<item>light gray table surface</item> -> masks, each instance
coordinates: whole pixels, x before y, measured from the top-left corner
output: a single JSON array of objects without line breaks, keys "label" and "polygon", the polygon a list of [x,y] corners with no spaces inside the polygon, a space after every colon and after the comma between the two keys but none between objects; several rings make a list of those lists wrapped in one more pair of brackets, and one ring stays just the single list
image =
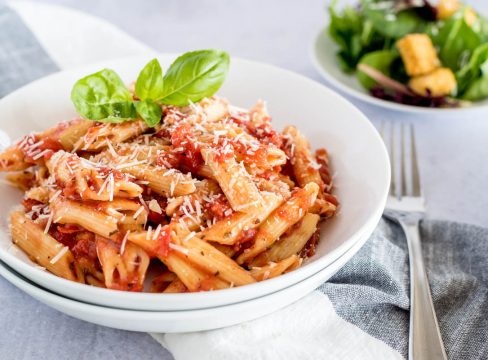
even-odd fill
[{"label": "light gray table surface", "polygon": [[[274,0],[148,0],[144,1],[122,0],[47,0],[47,2],[76,8],[106,19],[141,41],[162,52],[180,52],[198,48],[221,48],[229,51],[231,55],[266,62],[295,71],[325,84],[314,68],[310,56],[311,43],[326,19],[324,1]],[[414,123],[418,137],[420,168],[429,217],[465,222],[488,226],[488,110],[476,111],[453,116],[408,115],[385,110],[350,99],[357,106],[377,125],[384,121]],[[121,331],[98,326],[74,319],[58,312],[38,302],[0,278],[0,359],[172,359],[171,355],[146,334]],[[486,14],[488,7],[486,0],[467,1]]]}]

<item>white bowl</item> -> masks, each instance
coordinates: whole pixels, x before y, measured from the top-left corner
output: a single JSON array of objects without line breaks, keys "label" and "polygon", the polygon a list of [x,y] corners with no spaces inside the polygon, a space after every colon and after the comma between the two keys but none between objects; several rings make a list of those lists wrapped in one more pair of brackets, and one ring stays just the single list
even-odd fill
[{"label": "white bowl", "polygon": [[[346,100],[329,89],[300,75],[268,65],[233,58],[230,73],[220,93],[235,105],[250,107],[259,97],[267,100],[275,127],[281,129],[288,124],[296,124],[310,140],[314,148],[326,147],[331,154],[332,168],[336,173],[337,195],[342,205],[338,215],[323,225],[322,238],[315,256],[309,260],[299,269],[274,279],[242,287],[203,293],[164,294],[135,293],[95,288],[59,278],[36,267],[21,251],[12,246],[10,236],[7,230],[7,215],[11,208],[19,203],[23,194],[3,183],[0,184],[0,211],[3,215],[0,226],[0,259],[24,276],[45,288],[68,297],[90,303],[127,309],[148,310],[184,310],[220,306],[259,297],[282,289],[306,279],[327,267],[343,255],[364,237],[370,235],[382,214],[386,200],[390,177],[388,156],[380,136],[364,115]],[[145,58],[130,58],[95,65],[77,70],[58,73],[37,81],[18,90],[0,101],[0,128],[13,140],[26,133],[43,129],[65,119],[76,116],[69,97],[72,84],[81,77],[104,67],[115,69],[127,83],[136,78],[137,73],[149,59]],[[158,57],[164,70],[168,68],[175,55],[166,54]]]},{"label": "white bowl", "polygon": [[327,267],[316,274],[298,283],[264,296],[233,304],[201,309],[170,311],[149,311],[117,309],[96,305],[89,304],[61,296],[40,287],[30,281],[0,261],[0,275],[17,287],[41,302],[55,309],[73,317],[96,324],[119,329],[135,331],[174,333],[210,330],[230,326],[258,318],[281,309],[307,295],[335,273],[355,254],[369,237],[364,235],[352,248]]},{"label": "white bowl", "polygon": [[314,65],[323,78],[343,92],[360,100],[374,105],[393,110],[412,113],[437,114],[444,116],[472,110],[478,110],[488,107],[488,100],[473,102],[468,106],[456,108],[430,108],[401,104],[374,97],[359,83],[355,74],[347,74],[342,71],[338,63],[336,56],[338,48],[337,44],[332,40],[328,33],[328,27],[324,27],[317,35],[312,44],[311,55]]}]

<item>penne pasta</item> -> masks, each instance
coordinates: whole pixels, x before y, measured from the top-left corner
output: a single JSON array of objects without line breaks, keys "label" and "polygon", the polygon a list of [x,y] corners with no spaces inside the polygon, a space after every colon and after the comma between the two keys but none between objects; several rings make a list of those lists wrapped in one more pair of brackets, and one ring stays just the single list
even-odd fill
[{"label": "penne pasta", "polygon": [[10,228],[14,244],[21,248],[31,259],[54,274],[69,280],[79,281],[75,270],[74,258],[70,250],[65,246],[57,241],[49,235],[44,233],[44,229],[32,221],[21,211],[15,211],[10,214]]},{"label": "penne pasta", "polygon": [[147,181],[150,188],[157,193],[168,197],[185,195],[193,193],[196,189],[195,184],[191,176],[184,176],[181,172],[172,170],[160,169],[149,166],[134,166],[122,169],[122,171],[131,174],[140,180]]},{"label": "penne pasta", "polygon": [[206,163],[211,169],[215,178],[235,211],[249,212],[254,210],[254,206],[262,204],[263,200],[256,186],[252,181],[246,170],[242,165],[237,163],[235,159],[231,158],[219,162],[219,152],[209,149],[202,149],[202,155]]},{"label": "penne pasta", "polygon": [[149,265],[149,257],[143,249],[131,243],[126,244],[122,252],[119,245],[108,239],[98,236],[96,238],[96,248],[99,259],[102,266],[106,287],[111,289],[133,291],[142,291],[143,289],[146,272]]},{"label": "penne pasta", "polygon": [[4,172],[19,171],[24,170],[34,165],[25,161],[24,153],[16,145],[7,149],[0,154],[0,171]]},{"label": "penne pasta", "polygon": [[148,130],[149,128],[145,122],[141,120],[136,121],[120,123],[105,123],[91,127],[81,140],[80,144],[76,144],[78,148],[85,151],[99,151],[109,146],[109,144],[116,144],[124,142],[141,134]]},{"label": "penne pasta", "polygon": [[296,224],[299,225],[291,230],[294,230],[288,234],[284,235],[267,250],[256,257],[250,264],[250,266],[263,266],[270,262],[278,262],[300,252],[316,230],[320,218],[317,214],[307,213],[303,218],[300,223]]},{"label": "penne pasta", "polygon": [[290,268],[295,267],[299,264],[300,260],[299,256],[294,254],[280,261],[276,262],[272,262],[269,264],[262,267],[255,267],[251,268],[250,273],[257,281],[261,281],[273,278],[278,276],[286,272]]},{"label": "penne pasta", "polygon": [[289,139],[288,144],[291,157],[291,162],[294,174],[299,186],[302,187],[311,182],[315,182],[319,186],[323,187],[323,182],[318,171],[319,166],[313,158],[310,152],[310,146],[306,138],[293,126],[287,126],[284,131],[284,135]]},{"label": "penne pasta", "polygon": [[93,125],[93,121],[81,119],[77,119],[72,121],[66,129],[62,130],[59,134],[59,141],[63,148],[68,151],[72,151],[75,147],[77,143],[87,132]]},{"label": "penne pasta", "polygon": [[35,182],[35,175],[33,172],[25,171],[21,171],[23,172],[18,172],[7,174],[5,178],[8,181],[13,185],[17,187],[21,190],[25,192],[28,192],[32,187]]},{"label": "penne pasta", "polygon": [[[129,241],[136,244],[142,248],[151,256],[157,257],[160,260],[167,266],[170,271],[174,272],[183,283],[189,291],[200,291],[205,280],[206,280],[213,275],[200,269],[189,261],[186,257],[187,251],[184,247],[177,247],[178,250],[167,252],[161,250],[161,240],[157,239],[153,240],[152,237],[148,237],[147,232],[141,232],[136,234],[130,234],[128,238]],[[214,290],[229,287],[229,283],[222,280],[213,280]]]},{"label": "penne pasta", "polygon": [[182,293],[187,291],[187,289],[184,283],[178,278],[176,278],[167,286],[163,292],[166,293]]},{"label": "penne pasta", "polygon": [[206,241],[213,241],[225,245],[234,245],[238,240],[243,231],[248,231],[256,228],[279,206],[283,203],[284,199],[280,196],[274,193],[263,193],[263,203],[253,207],[254,211],[246,213],[238,212],[235,213],[229,217],[217,222],[212,226],[202,232],[201,233],[201,238]]},{"label": "penne pasta", "polygon": [[76,224],[98,235],[109,238],[118,231],[116,219],[99,212],[95,209],[74,201],[59,198],[50,204],[50,208],[53,215],[53,222],[61,224]]},{"label": "penne pasta", "polygon": [[297,222],[304,216],[315,201],[319,190],[317,184],[313,183],[309,183],[303,188],[295,190],[290,199],[275,210],[259,227],[253,245],[249,248],[244,250],[242,254],[237,259],[237,263],[242,264],[248,262],[256,256],[267,249],[289,228]]},{"label": "penne pasta", "polygon": [[224,280],[237,286],[244,285],[255,282],[251,275],[234,261],[219,251],[210,244],[194,236],[187,240],[182,245],[188,250],[185,256],[193,263],[204,270]]}]

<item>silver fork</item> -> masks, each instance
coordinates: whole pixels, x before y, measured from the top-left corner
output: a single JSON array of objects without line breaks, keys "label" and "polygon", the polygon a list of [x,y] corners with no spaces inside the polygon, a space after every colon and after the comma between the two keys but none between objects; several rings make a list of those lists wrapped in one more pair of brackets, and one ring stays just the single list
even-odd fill
[{"label": "silver fork", "polygon": [[[419,232],[419,221],[424,217],[425,211],[424,201],[421,190],[413,125],[409,126],[409,131],[405,132],[405,127],[401,125],[400,148],[400,186],[397,190],[397,183],[394,179],[396,166],[395,153],[395,134],[394,127],[392,124],[390,134],[389,149],[392,177],[390,191],[384,216],[389,219],[399,223],[406,235],[409,254],[410,278],[410,315],[409,338],[409,360],[446,360],[447,358],[434,308],[426,270],[422,254],[421,243]],[[407,163],[407,153],[410,148],[410,168],[411,196],[407,190],[407,178],[408,174]],[[410,146],[407,146],[407,132],[410,133]],[[381,133],[385,140],[384,127],[382,126]]]}]

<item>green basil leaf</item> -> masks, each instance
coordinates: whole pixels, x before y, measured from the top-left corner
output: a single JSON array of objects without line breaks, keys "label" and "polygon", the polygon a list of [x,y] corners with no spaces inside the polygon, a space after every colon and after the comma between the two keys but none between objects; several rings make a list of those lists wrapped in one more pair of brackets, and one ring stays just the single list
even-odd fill
[{"label": "green basil leaf", "polygon": [[[362,57],[359,62],[370,66],[378,70],[387,76],[390,76],[390,69],[392,64],[399,56],[398,52],[394,51],[386,50],[382,50],[369,53]],[[357,70],[357,77],[359,81],[365,88],[369,90],[375,85],[376,85],[376,81],[361,71]]]},{"label": "green basil leaf", "polygon": [[114,71],[109,69],[104,69],[96,73],[87,76],[77,81],[73,87],[71,94],[71,99],[78,113],[87,119],[108,122],[121,122],[136,118],[136,112],[132,101],[132,97],[124,83]]},{"label": "green basil leaf", "polygon": [[157,99],[163,95],[163,75],[161,67],[157,59],[154,59],[147,63],[140,73],[137,79],[135,87],[135,93],[138,98],[142,100],[151,99]]},{"label": "green basil leaf", "polygon": [[192,102],[196,102],[206,97],[212,96],[220,87],[224,81],[228,71],[230,61],[229,56],[226,52],[215,50],[200,50],[186,53],[176,59],[170,67],[164,77],[164,95],[155,100],[165,104],[169,104],[179,106],[185,106]]},{"label": "green basil leaf", "polygon": [[156,103],[151,100],[144,100],[136,103],[135,105],[138,115],[146,122],[148,126],[153,127],[157,125],[160,121],[162,116],[162,111],[160,106]]}]

